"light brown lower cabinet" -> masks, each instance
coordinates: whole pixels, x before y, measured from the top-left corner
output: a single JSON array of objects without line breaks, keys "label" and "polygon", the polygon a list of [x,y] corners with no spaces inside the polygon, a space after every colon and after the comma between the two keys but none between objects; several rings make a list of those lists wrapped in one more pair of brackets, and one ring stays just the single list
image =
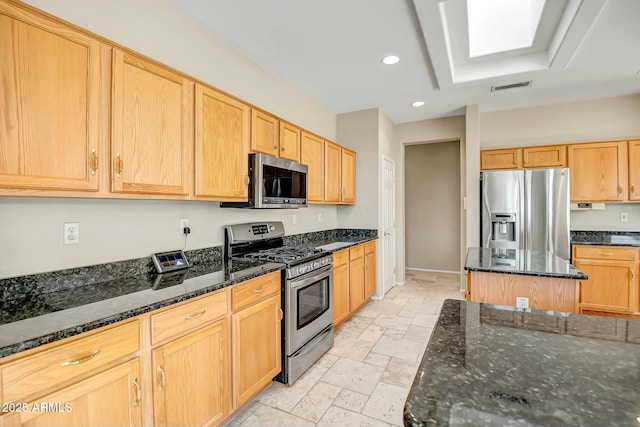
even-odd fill
[{"label": "light brown lower cabinet", "polygon": [[334,275],[333,279],[334,291],[334,327],[337,327],[363,306],[375,293],[376,289],[376,250],[375,241],[365,243],[334,253]]},{"label": "light brown lower cabinet", "polygon": [[213,324],[174,340],[152,351],[154,414],[154,425],[158,427],[181,426],[204,426],[215,425],[229,414],[230,391],[227,386],[229,379],[229,321],[225,318]]},{"label": "light brown lower cabinet", "polygon": [[281,369],[281,344],[280,272],[273,272],[224,289],[65,340],[53,343],[34,350],[0,359],[0,400],[9,405],[0,416],[0,427],[35,426],[112,426],[135,427],[144,425],[163,426],[214,426],[220,424],[271,382]]},{"label": "light brown lower cabinet", "polygon": [[577,245],[573,246],[573,264],[588,275],[588,280],[580,281],[579,298],[579,307],[580,313],[632,318],[640,316],[640,295],[639,282],[637,277],[639,258],[637,248],[627,247]]},{"label": "light brown lower cabinet", "polygon": [[133,427],[142,425],[142,412],[140,386],[141,382],[139,360],[136,358],[59,390],[30,401],[3,402],[3,406],[12,411],[0,418],[0,425],[4,427],[16,427],[20,426],[41,427],[61,426],[74,427],[97,426],[112,426]]}]

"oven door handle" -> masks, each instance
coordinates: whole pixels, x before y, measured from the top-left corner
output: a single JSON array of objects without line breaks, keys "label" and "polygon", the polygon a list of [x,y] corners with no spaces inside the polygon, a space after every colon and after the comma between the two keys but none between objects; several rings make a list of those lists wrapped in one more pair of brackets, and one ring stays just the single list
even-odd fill
[{"label": "oven door handle", "polygon": [[290,288],[295,289],[306,286],[313,283],[323,279],[326,277],[330,277],[333,269],[333,265],[330,265],[309,273],[312,276],[309,276],[295,279],[290,281]]}]

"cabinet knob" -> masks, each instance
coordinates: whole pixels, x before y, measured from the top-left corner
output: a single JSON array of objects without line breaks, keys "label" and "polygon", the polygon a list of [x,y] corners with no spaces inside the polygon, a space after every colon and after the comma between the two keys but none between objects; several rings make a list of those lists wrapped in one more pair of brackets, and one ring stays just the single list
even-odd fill
[{"label": "cabinet knob", "polygon": [[284,152],[285,151],[285,147],[282,147],[281,150],[282,151]]},{"label": "cabinet knob", "polygon": [[619,185],[618,188],[618,193],[621,194],[622,194],[623,190],[621,185]]},{"label": "cabinet knob", "polygon": [[278,147],[275,143],[273,146],[274,149],[277,149]]}]

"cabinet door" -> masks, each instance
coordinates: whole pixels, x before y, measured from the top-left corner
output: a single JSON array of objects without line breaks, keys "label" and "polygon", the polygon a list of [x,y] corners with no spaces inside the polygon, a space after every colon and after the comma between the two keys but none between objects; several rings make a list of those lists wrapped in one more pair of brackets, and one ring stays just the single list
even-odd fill
[{"label": "cabinet door", "polygon": [[114,48],[113,60],[112,161],[113,159],[112,192],[182,195],[188,194],[191,148],[193,144],[193,82],[165,68]]},{"label": "cabinet door", "polygon": [[341,147],[334,143],[325,140],[325,194],[324,198],[325,202],[338,203],[341,201],[341,179],[342,175],[341,168],[342,164]]},{"label": "cabinet door", "polygon": [[141,384],[139,364],[137,359],[122,364],[53,393],[26,404],[28,411],[13,415],[5,421],[4,417],[0,421],[2,425],[40,427],[52,427],[56,426],[73,427],[98,426],[113,427],[119,426],[124,427],[141,426],[142,413],[141,402]]},{"label": "cabinet door", "polygon": [[367,300],[375,294],[376,290],[376,251],[365,254],[364,263],[364,271],[365,293],[365,300]]},{"label": "cabinet door", "polygon": [[308,173],[307,177],[308,189],[307,197],[309,202],[320,202],[324,201],[324,150],[324,140],[314,135],[302,131],[301,136],[301,163],[308,165]]},{"label": "cabinet door", "polygon": [[484,170],[511,169],[517,169],[522,168],[522,149],[514,148],[512,149],[482,150],[481,153],[481,169]]},{"label": "cabinet door", "polygon": [[196,84],[195,137],[195,187],[194,196],[212,198],[223,201],[246,201],[248,197],[248,158],[250,134],[250,107],[238,101],[200,84]]},{"label": "cabinet door", "polygon": [[587,309],[629,313],[633,311],[636,291],[635,282],[635,262],[587,260],[574,259],[574,265],[588,275],[589,279],[585,281],[580,281],[580,287],[579,304],[581,309]]},{"label": "cabinet door", "polygon": [[99,186],[98,159],[100,144],[101,113],[103,101],[100,95],[101,78],[101,44],[96,40],[65,26],[21,10],[18,6],[2,1],[0,8],[0,89],[0,187],[66,190],[97,191]]},{"label": "cabinet door", "polygon": [[364,259],[363,257],[350,261],[349,266],[349,304],[350,312],[352,312],[361,306],[365,302],[364,263]]},{"label": "cabinet door", "polygon": [[526,168],[563,167],[567,166],[567,145],[555,145],[553,146],[549,146],[531,147],[523,148],[523,166]]},{"label": "cabinet door", "polygon": [[252,109],[251,124],[251,152],[260,152],[274,156],[278,156],[279,150],[279,123],[278,119],[268,114],[262,112],[258,110]]},{"label": "cabinet door", "polygon": [[199,426],[210,425],[225,418],[230,409],[229,390],[229,321],[225,319],[169,343],[152,351],[153,377],[154,416],[155,426]]},{"label": "cabinet door", "polygon": [[571,201],[621,201],[627,199],[627,142],[608,142],[606,143],[574,144],[568,146],[570,174]]},{"label": "cabinet door", "polygon": [[232,335],[234,408],[238,408],[271,382],[274,377],[281,371],[281,326],[282,312],[280,308],[280,295],[278,294],[237,312],[233,314],[232,325]]},{"label": "cabinet door", "polygon": [[628,150],[629,158],[628,162],[629,166],[628,170],[629,172],[629,200],[640,200],[640,140],[629,141]]},{"label": "cabinet door", "polygon": [[338,325],[347,318],[350,312],[349,299],[349,267],[348,262],[339,266],[335,266],[333,274],[334,300],[334,326]]},{"label": "cabinet door", "polygon": [[342,192],[341,202],[345,204],[355,204],[356,196],[356,153],[343,147],[341,149],[341,163],[342,161],[341,170]]},{"label": "cabinet door", "polygon": [[289,123],[283,122],[281,120],[280,124],[279,157],[300,163],[300,140],[301,132],[299,128]]}]

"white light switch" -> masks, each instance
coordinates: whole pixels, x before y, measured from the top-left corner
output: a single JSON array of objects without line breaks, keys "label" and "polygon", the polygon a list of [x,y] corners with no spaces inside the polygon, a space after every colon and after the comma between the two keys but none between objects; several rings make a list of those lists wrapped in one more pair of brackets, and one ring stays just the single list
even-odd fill
[{"label": "white light switch", "polygon": [[627,222],[628,218],[628,214],[626,213],[620,213],[620,221],[623,222]]},{"label": "white light switch", "polygon": [[292,224],[295,225],[297,224],[297,214],[293,214],[292,217]]}]

